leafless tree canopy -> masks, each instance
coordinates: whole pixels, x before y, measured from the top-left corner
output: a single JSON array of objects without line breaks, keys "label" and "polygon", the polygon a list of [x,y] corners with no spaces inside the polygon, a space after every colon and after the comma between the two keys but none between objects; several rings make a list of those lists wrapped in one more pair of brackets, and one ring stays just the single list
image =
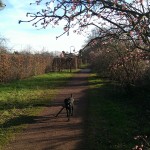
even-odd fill
[{"label": "leafless tree canopy", "polygon": [[2,1],[0,0],[0,7],[2,7]]},{"label": "leafless tree canopy", "polygon": [[89,26],[94,26],[99,29],[99,37],[106,36],[112,37],[114,36],[120,39],[124,39],[132,41],[134,45],[138,48],[148,51],[150,51],[150,0],[134,0],[130,3],[123,0],[50,0],[46,2],[43,0],[38,0],[34,2],[36,3],[31,3],[31,5],[44,5],[43,9],[33,13],[27,13],[27,17],[29,17],[29,20],[23,21],[20,20],[19,23],[24,22],[32,22],[34,27],[38,27],[45,28],[50,25],[55,26],[60,25],[60,23],[64,23],[64,32],[56,38],[61,36],[66,33],[69,34],[70,29],[73,28],[73,31],[78,34],[84,33]]},{"label": "leafless tree canopy", "polygon": [[4,8],[6,5],[0,0],[0,10]]}]

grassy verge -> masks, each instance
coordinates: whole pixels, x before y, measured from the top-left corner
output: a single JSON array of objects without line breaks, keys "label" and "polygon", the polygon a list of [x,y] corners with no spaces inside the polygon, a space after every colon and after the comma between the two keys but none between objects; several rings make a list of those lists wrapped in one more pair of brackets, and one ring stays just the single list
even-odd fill
[{"label": "grassy verge", "polygon": [[140,135],[150,135],[150,120],[149,122],[150,116],[150,93],[143,91],[137,92],[133,97],[129,97],[123,90],[120,86],[107,80],[98,78],[94,73],[89,79],[90,88],[89,93],[89,105],[88,109],[89,119],[87,127],[88,146],[88,150],[130,150],[137,144],[141,144],[136,142],[133,137]]},{"label": "grassy verge", "polygon": [[74,74],[65,72],[63,73],[52,73],[36,76],[28,79],[17,81],[7,84],[0,84],[0,149],[8,142],[10,138],[13,138],[14,133],[21,131],[26,125],[27,124],[32,123],[33,121],[34,116],[42,110],[45,106],[49,106],[51,102],[51,101],[58,91],[57,88],[65,84],[68,79]]},{"label": "grassy verge", "polygon": [[79,67],[82,69],[88,68],[89,64],[83,64]]}]

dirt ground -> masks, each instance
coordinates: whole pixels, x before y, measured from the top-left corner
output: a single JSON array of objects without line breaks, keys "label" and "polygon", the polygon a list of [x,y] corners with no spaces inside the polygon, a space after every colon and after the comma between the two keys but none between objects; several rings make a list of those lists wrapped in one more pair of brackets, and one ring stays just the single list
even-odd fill
[{"label": "dirt ground", "polygon": [[[68,82],[68,84],[61,88],[60,88],[59,92],[55,98],[52,103],[52,106],[48,107],[46,107],[44,111],[39,115],[35,117],[34,122],[34,123],[28,125],[28,127],[21,133],[17,134],[15,139],[14,140],[10,142],[10,144],[6,146],[5,150],[79,150],[79,149],[83,150],[87,149],[86,147],[85,132],[86,116],[87,100],[86,95],[88,88],[88,81],[87,79],[89,75],[89,69],[84,69],[80,72],[75,74],[71,81]],[[71,95],[72,92],[75,101],[74,116],[72,117],[71,118],[69,122],[66,116],[66,111],[65,109],[61,112],[57,118],[53,116],[58,113],[62,106],[61,105],[63,104],[63,100]]]}]

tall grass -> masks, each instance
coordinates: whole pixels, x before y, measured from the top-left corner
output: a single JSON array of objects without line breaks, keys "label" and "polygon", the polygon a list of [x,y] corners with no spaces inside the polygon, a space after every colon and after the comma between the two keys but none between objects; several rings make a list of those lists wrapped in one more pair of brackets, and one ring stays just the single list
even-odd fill
[{"label": "tall grass", "polygon": [[88,94],[89,100],[88,114],[89,116],[87,127],[88,150],[130,150],[137,144],[133,137],[140,135],[150,135],[150,120],[149,122],[150,116],[150,96],[149,92],[140,90],[141,91],[135,91],[132,97],[126,94],[122,88],[116,83],[113,83],[108,80],[99,78],[94,74],[89,78],[90,89]]},{"label": "tall grass", "polygon": [[0,84],[0,150],[9,140],[9,139],[13,137],[14,133],[15,133],[21,130],[27,124],[31,122],[33,122],[33,116],[41,111],[43,107],[48,106],[50,105],[52,100],[56,94],[58,90],[57,88],[65,84],[68,79],[73,75],[73,73],[69,73],[65,72],[66,73],[52,73],[36,76],[33,77],[28,79],[17,81],[7,84]]}]

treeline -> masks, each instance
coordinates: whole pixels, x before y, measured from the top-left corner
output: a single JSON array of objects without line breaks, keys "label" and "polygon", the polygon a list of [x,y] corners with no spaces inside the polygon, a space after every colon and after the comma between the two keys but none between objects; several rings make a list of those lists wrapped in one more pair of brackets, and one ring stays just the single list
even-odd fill
[{"label": "treeline", "polygon": [[54,57],[49,54],[0,54],[0,83],[4,83],[9,82],[15,80],[23,79],[28,77],[42,74],[47,73],[53,71],[63,71],[63,69],[76,69],[80,67],[81,63],[81,59],[76,56],[72,57],[71,60],[67,58],[64,58]]},{"label": "treeline", "polygon": [[107,77],[113,80],[117,81],[124,87],[129,91],[131,87],[136,86],[144,86],[150,83],[150,53],[137,48],[138,47],[134,47],[131,41],[115,39],[116,38],[105,39],[105,41],[103,37],[103,40],[99,39],[95,40],[91,40],[87,46],[82,50],[82,54],[84,58],[88,59],[92,69],[99,73],[102,77]]}]

